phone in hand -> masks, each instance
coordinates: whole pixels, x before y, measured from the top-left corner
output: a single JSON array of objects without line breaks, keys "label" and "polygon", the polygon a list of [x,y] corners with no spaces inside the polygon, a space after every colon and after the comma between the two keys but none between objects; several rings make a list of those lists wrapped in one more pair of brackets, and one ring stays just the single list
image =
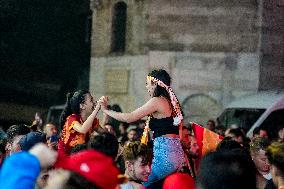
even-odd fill
[{"label": "phone in hand", "polygon": [[58,136],[56,135],[52,135],[50,138],[50,142],[52,143],[53,142],[57,142],[58,140]]}]

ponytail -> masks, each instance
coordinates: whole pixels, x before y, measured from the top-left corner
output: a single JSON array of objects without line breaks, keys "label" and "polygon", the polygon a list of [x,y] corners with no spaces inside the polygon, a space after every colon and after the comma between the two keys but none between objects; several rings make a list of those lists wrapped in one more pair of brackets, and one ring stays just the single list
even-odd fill
[{"label": "ponytail", "polygon": [[62,129],[65,123],[68,116],[72,114],[80,114],[80,104],[84,102],[85,100],[85,95],[89,93],[89,91],[85,90],[79,90],[73,93],[67,93],[66,98],[67,96],[65,107],[63,111],[62,112],[60,119],[60,123],[61,129]]},{"label": "ponytail", "polygon": [[74,94],[68,93],[67,92],[66,99],[66,103],[64,109],[61,114],[60,119],[60,125],[62,130],[63,128],[63,127],[65,123],[67,117],[72,114],[71,103],[71,99],[73,95]]}]

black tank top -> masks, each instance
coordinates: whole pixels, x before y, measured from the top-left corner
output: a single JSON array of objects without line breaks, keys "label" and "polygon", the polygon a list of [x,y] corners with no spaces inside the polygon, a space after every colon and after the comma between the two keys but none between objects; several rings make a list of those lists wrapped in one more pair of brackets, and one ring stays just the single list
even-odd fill
[{"label": "black tank top", "polygon": [[150,129],[154,132],[153,135],[154,138],[159,137],[166,134],[179,134],[179,127],[173,125],[173,118],[172,116],[170,117],[159,119],[151,117],[150,122],[149,120],[149,125]]}]

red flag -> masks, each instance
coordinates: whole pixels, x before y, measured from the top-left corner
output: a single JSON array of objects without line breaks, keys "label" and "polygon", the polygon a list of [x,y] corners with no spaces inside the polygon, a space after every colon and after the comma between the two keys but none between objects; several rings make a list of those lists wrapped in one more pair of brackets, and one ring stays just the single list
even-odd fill
[{"label": "red flag", "polygon": [[197,124],[198,123],[191,122],[191,125],[198,145],[200,149],[200,155],[201,157],[205,155],[207,153],[215,150],[218,144],[223,138],[222,136],[212,131]]}]

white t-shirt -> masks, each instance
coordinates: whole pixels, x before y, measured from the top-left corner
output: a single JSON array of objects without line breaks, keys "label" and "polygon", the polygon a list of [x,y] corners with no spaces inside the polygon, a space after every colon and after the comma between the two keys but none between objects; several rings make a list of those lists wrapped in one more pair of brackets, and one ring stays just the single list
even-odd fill
[{"label": "white t-shirt", "polygon": [[268,180],[272,179],[272,176],[270,172],[268,174],[264,174],[263,177]]},{"label": "white t-shirt", "polygon": [[132,184],[131,182],[126,182],[128,183],[120,184],[120,189],[135,189],[135,188]]}]

